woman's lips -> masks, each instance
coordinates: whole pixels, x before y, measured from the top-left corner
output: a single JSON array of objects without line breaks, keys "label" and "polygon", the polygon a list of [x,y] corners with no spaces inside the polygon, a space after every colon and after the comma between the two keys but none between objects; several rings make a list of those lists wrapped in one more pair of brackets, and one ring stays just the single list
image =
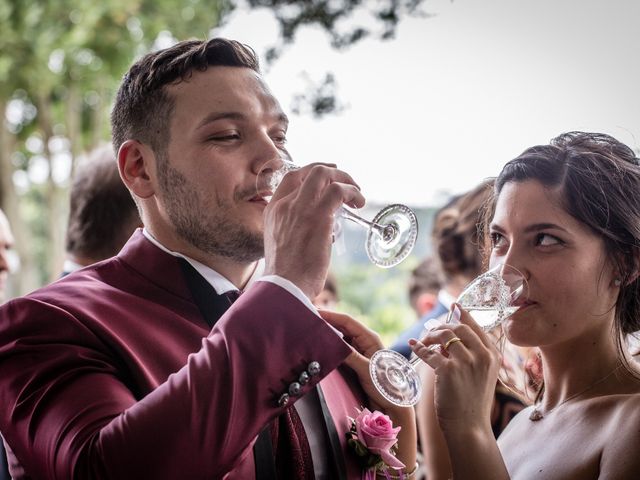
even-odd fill
[{"label": "woman's lips", "polygon": [[530,300],[521,300],[513,303],[513,306],[518,307],[518,310],[515,312],[519,312],[524,310],[536,304],[537,302]]}]

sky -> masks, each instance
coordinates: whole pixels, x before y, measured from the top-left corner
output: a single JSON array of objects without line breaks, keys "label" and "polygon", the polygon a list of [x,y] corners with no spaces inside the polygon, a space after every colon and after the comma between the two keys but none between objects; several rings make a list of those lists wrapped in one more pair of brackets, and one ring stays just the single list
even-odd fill
[{"label": "sky", "polygon": [[[543,144],[562,132],[573,130],[596,131],[610,134],[640,151],[640,0],[426,0],[421,9],[431,15],[425,18],[405,18],[400,24],[395,39],[388,41],[368,39],[341,53],[331,49],[327,35],[318,29],[307,27],[299,32],[294,43],[274,65],[265,70],[265,79],[291,119],[287,145],[297,163],[334,162],[354,177],[370,203],[404,203],[411,206],[438,206],[451,194],[463,193],[485,178],[497,175],[503,164],[532,145]],[[277,26],[268,11],[240,9],[214,34],[236,39],[252,46],[260,56],[277,38]],[[338,82],[337,94],[346,107],[341,113],[318,120],[308,115],[291,114],[292,97],[306,89],[306,78],[320,80],[326,72],[333,72]],[[354,20],[366,23],[364,15]]]}]

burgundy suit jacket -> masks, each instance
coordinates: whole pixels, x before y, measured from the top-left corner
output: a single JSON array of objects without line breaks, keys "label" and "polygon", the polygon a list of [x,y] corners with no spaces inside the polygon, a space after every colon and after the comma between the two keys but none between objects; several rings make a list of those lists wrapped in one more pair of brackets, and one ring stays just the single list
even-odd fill
[{"label": "burgundy suit jacket", "polygon": [[5,304],[0,310],[0,430],[26,478],[156,479],[199,478],[251,479],[255,476],[252,446],[259,431],[284,410],[276,405],[279,397],[312,360],[321,363],[321,372],[302,388],[305,394],[319,381],[339,437],[349,478],[360,478],[360,471],[346,450],[345,433],[349,427],[347,418],[364,402],[360,392],[336,369],[351,351],[332,329],[287,291],[272,283],[256,281],[210,330],[191,296],[177,258],[157,249],[138,230],[117,257],[79,271],[33,293]]}]

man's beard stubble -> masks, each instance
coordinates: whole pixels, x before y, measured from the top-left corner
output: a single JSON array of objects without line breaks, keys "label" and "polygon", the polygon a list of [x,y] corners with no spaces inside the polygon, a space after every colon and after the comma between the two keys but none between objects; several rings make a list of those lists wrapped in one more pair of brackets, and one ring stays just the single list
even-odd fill
[{"label": "man's beard stubble", "polygon": [[205,216],[200,214],[204,208],[203,203],[197,191],[190,187],[189,181],[179,172],[170,165],[166,157],[159,162],[158,173],[168,215],[178,235],[194,247],[206,253],[228,258],[238,262],[254,262],[264,257],[264,242],[262,233],[253,232],[246,228],[233,215],[230,202],[216,198],[216,209]]}]

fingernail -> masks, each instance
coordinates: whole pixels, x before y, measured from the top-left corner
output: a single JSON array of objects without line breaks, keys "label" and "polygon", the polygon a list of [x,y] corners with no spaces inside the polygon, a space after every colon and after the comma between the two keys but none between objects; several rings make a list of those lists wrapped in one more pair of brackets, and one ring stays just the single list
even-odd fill
[{"label": "fingernail", "polygon": [[417,344],[417,340],[413,338],[412,338],[408,340],[408,344],[411,346],[413,346]]},{"label": "fingernail", "polygon": [[461,312],[459,305],[458,304],[454,304],[452,315],[452,317],[456,322],[460,322]]},{"label": "fingernail", "polygon": [[428,331],[431,331],[442,325],[445,322],[439,318],[428,319],[424,324],[424,328]]}]

